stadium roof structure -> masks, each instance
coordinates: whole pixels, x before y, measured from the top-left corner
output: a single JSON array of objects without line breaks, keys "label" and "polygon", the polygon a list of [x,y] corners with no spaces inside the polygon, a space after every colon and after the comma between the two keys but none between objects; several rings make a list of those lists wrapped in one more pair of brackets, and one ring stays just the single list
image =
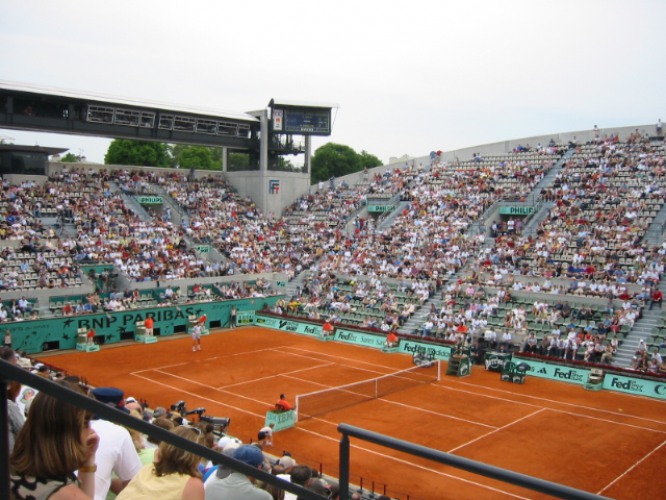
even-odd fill
[{"label": "stadium roof structure", "polygon": [[79,91],[12,81],[0,80],[0,89],[29,93],[36,93],[69,98],[101,102],[110,102],[144,108],[154,108],[167,111],[175,111],[193,114],[247,121],[258,122],[258,118],[250,114],[246,113],[231,112],[190,106],[179,104],[166,103],[147,99],[137,99]]},{"label": "stadium roof structure", "polygon": [[277,99],[273,98],[268,105],[297,107],[316,108],[322,108],[329,109],[338,108],[341,106],[337,103],[329,103],[313,102],[293,100]]},{"label": "stadium roof structure", "polygon": [[17,144],[2,143],[4,144],[0,144],[0,151],[13,151],[17,152],[40,153],[44,153],[48,155],[52,155],[59,154],[66,152],[69,148],[44,147],[38,146],[16,145]]}]

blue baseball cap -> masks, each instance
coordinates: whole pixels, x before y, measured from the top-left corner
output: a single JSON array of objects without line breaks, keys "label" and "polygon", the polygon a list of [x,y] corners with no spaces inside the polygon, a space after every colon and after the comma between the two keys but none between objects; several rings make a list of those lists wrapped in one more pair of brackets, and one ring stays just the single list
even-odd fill
[{"label": "blue baseball cap", "polygon": [[124,394],[122,390],[114,387],[99,387],[92,390],[92,393],[97,400],[103,403],[107,404],[111,404],[115,406],[120,406],[122,402],[124,402],[123,398]]},{"label": "blue baseball cap", "polygon": [[255,446],[251,445],[243,445],[238,448],[234,451],[233,458],[247,464],[255,467],[259,467],[264,461],[264,456],[261,450]]}]

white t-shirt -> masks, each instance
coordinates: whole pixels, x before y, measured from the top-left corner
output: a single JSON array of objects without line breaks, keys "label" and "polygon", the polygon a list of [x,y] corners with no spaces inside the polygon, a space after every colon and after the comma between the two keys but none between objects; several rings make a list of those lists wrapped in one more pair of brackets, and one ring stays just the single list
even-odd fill
[{"label": "white t-shirt", "polygon": [[95,500],[105,500],[110,488],[113,471],[123,481],[131,480],[139,471],[142,465],[129,433],[125,428],[108,421],[98,419],[91,421],[91,426],[99,436],[100,440],[95,459],[97,467],[95,475]]},{"label": "white t-shirt", "polygon": [[[297,500],[298,497],[294,494],[290,492],[286,491],[284,491],[284,495],[283,500]],[[288,482],[291,482],[291,478],[290,474],[279,474],[275,476],[277,477],[284,480]]]}]

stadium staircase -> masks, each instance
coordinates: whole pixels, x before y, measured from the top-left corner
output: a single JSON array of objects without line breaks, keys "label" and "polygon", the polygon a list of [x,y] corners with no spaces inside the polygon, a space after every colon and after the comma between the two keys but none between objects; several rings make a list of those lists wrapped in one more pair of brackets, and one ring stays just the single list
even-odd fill
[{"label": "stadium staircase", "polygon": [[135,196],[125,193],[121,193],[121,197],[126,207],[132,211],[141,220],[145,222],[152,220],[152,216],[146,211],[136,199]]},{"label": "stadium staircase", "polygon": [[[618,352],[614,359],[614,365],[621,367],[628,368],[632,367],[634,355],[638,349],[640,340],[643,339],[651,350],[655,349],[655,345],[652,342],[657,334],[664,321],[664,317],[661,308],[655,307],[651,311],[647,305],[644,308],[640,319],[635,322],[633,327],[618,348]],[[653,248],[660,247],[664,241],[664,228],[666,224],[666,204],[657,214],[647,231],[646,238],[646,242],[649,248]],[[666,296],[666,281],[661,280],[658,287]],[[656,349],[659,349],[657,344]]]},{"label": "stadium staircase", "polygon": [[[625,368],[631,368],[633,363],[634,356],[639,347],[640,340],[643,339],[651,350],[651,340],[658,332],[660,327],[663,323],[663,316],[661,308],[655,307],[651,311],[647,305],[643,310],[641,318],[635,322],[633,327],[627,336],[623,339],[613,360],[613,365]],[[666,296],[666,284],[660,283],[659,288]]]},{"label": "stadium staircase", "polygon": [[[442,303],[440,292],[430,297],[409,319],[397,332],[404,334],[420,334],[421,327],[428,317],[432,304],[439,310]],[[541,191],[551,185],[564,164],[574,154],[574,149],[569,149],[537,184],[527,198],[526,205],[533,205],[537,204]],[[470,235],[476,235],[487,231],[483,221],[493,220],[499,208],[500,203],[493,203],[483,214],[479,223],[472,224],[469,229]],[[554,204],[549,202],[542,204],[539,210],[531,218],[525,230],[535,233],[539,223],[545,218]],[[475,259],[471,258],[468,263],[455,273],[449,276],[448,281],[451,282],[469,274],[475,264]],[[481,250],[494,247],[494,238],[487,235]]]},{"label": "stadium staircase", "polygon": [[[647,344],[656,334],[663,321],[661,308],[650,310],[646,306],[641,317],[621,343],[613,364],[620,367],[630,367],[640,339],[645,339]],[[575,154],[575,148],[570,148],[535,186],[525,203],[540,207],[524,228],[524,234],[535,235],[541,221],[548,215],[554,206],[553,202],[537,202],[543,189],[551,185],[565,164]],[[442,292],[437,292],[417,310],[397,332],[403,334],[419,334],[433,304],[439,311],[442,303]],[[650,247],[657,247],[664,242],[664,229],[666,225],[666,204],[655,218],[646,236]],[[499,204],[495,203],[484,212],[479,222],[471,225],[469,230],[473,236],[487,231],[483,221],[492,220],[499,208]],[[309,271],[305,270],[288,283],[285,294],[289,297],[298,297],[304,280],[309,275]],[[410,202],[404,201],[378,225],[378,229],[389,227],[395,218]],[[449,282],[469,274],[475,261],[471,258],[468,263],[448,278]],[[483,244],[483,248],[492,248],[495,240],[488,236]],[[346,227],[347,231],[353,231],[354,218],[351,216]],[[666,282],[662,282],[659,286],[666,296]],[[367,210],[362,213],[367,216]]]},{"label": "stadium staircase", "polygon": [[401,201],[396,207],[396,208],[392,211],[378,224],[377,229],[382,230],[391,226],[396,217],[403,212],[404,209],[411,206],[411,201]]},{"label": "stadium staircase", "polygon": [[299,297],[302,288],[303,282],[306,278],[310,276],[310,270],[304,270],[292,279],[287,285],[284,292],[287,299],[290,299],[294,297]]},{"label": "stadium staircase", "polygon": [[152,187],[156,194],[162,197],[164,202],[171,210],[171,215],[174,226],[181,227],[189,226],[189,217],[186,212],[177,201],[172,198],[164,188],[163,186],[153,184]]}]

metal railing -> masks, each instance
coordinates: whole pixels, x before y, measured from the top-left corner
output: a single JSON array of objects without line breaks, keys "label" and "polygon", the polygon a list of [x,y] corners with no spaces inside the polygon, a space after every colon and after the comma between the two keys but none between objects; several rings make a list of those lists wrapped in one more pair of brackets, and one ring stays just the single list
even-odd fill
[{"label": "metal railing", "polygon": [[572,500],[598,500],[607,498],[588,492],[487,464],[398,439],[343,423],[338,425],[338,430],[342,435],[340,443],[340,498],[347,499],[349,494],[350,436],[375,444],[447,465],[463,470],[560,498]]},{"label": "metal railing", "polygon": [[[102,403],[84,394],[76,392],[0,359],[0,464],[4,464],[0,473],[0,498],[9,498],[10,485],[9,472],[7,397],[7,382],[14,380],[68,403],[84,409],[99,417],[164,441],[219,464],[226,466],[259,480],[295,494],[307,500],[316,500],[325,498],[296,484],[281,480],[275,476],[198,444]],[[350,492],[350,437],[355,438],[463,470],[560,498],[575,500],[600,500],[606,497],[505,469],[412,443],[342,423],[337,428],[341,434],[339,462],[339,499],[348,500]]]},{"label": "metal railing", "polygon": [[10,481],[7,403],[7,382],[14,380],[45,393],[60,400],[81,408],[101,418],[132,429],[173,445],[252,477],[281,489],[288,491],[308,500],[318,500],[326,498],[301,486],[283,480],[268,472],[263,471],[179,436],[169,431],[137,418],[117,409],[99,402],[85,394],[73,391],[1,359],[0,362],[0,498],[10,498]]}]

